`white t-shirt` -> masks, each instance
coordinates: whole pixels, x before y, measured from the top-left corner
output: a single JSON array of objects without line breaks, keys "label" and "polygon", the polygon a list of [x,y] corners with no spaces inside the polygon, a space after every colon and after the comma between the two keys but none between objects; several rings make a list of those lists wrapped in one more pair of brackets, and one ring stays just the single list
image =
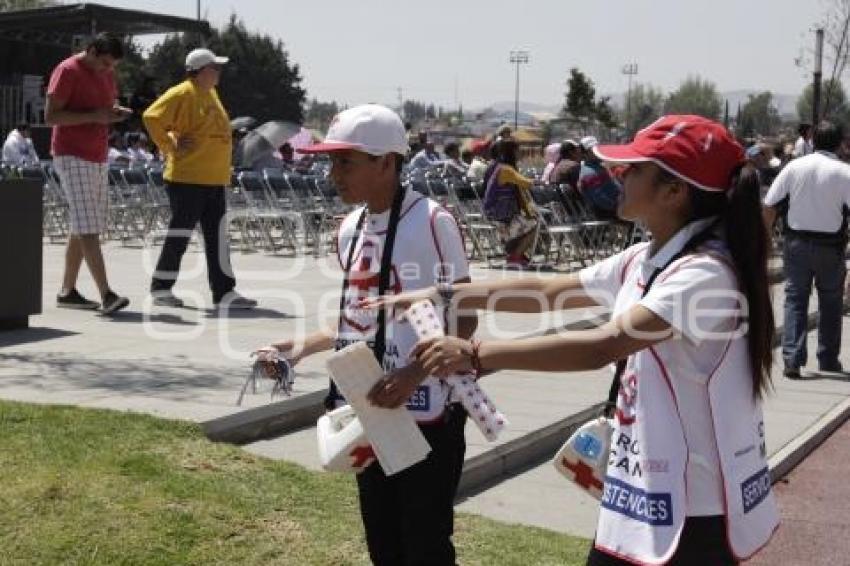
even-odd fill
[{"label": "white t-shirt", "polygon": [[804,139],[801,135],[796,141],[792,153],[792,157],[797,158],[813,153],[813,145],[812,141]]},{"label": "white t-shirt", "polygon": [[789,226],[795,230],[831,233],[838,231],[843,221],[843,206],[850,206],[850,165],[839,160],[833,153],[818,151],[788,163],[775,179],[764,199],[765,206],[775,206],[786,197],[790,197],[787,219]]},{"label": "white t-shirt", "polygon": [[722,479],[707,386],[708,379],[721,357],[728,341],[728,332],[734,323],[737,310],[737,283],[731,267],[722,257],[722,249],[704,254],[716,245],[713,241],[699,247],[698,251],[678,260],[657,276],[648,294],[642,298],[643,287],[653,272],[666,263],[694,236],[710,224],[713,220],[700,220],[687,225],[649,259],[649,243],[640,243],[580,272],[580,279],[586,292],[601,304],[610,308],[613,318],[639,303],[669,323],[676,335],[655,347],[675,381],[677,400],[684,416],[683,423],[688,452],[686,479],[688,488],[686,516],[722,515],[724,511]]},{"label": "white t-shirt", "polygon": [[31,139],[24,136],[16,129],[10,132],[5,141],[2,148],[2,161],[11,164],[19,166],[36,165],[40,161]]},{"label": "white t-shirt", "polygon": [[[402,206],[394,244],[388,295],[430,287],[441,281],[453,282],[469,276],[468,263],[460,231],[452,215],[435,202],[411,190],[407,190]],[[379,214],[367,214],[352,257],[352,266],[337,341],[338,346],[374,338],[377,327],[376,313],[352,308],[359,298],[377,295],[380,268],[390,211]],[[441,416],[447,400],[449,391],[445,384],[433,377],[428,377],[410,399],[408,407],[418,422],[433,421]],[[418,340],[409,325],[397,323],[393,312],[387,312],[386,351],[384,357],[384,367],[387,371],[408,365],[408,356]],[[358,208],[343,220],[338,238],[338,258],[343,269],[348,258],[350,245],[363,208]]]}]

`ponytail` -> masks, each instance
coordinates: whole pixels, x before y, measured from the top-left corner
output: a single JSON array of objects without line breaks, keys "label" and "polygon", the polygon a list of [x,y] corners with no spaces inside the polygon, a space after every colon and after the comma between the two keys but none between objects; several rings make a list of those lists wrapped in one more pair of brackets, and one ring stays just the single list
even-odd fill
[{"label": "ponytail", "polygon": [[774,315],[770,298],[767,265],[769,250],[769,238],[761,218],[760,182],[758,172],[752,165],[744,165],[735,172],[724,218],[727,244],[736,268],[739,286],[748,303],[748,324],[747,339],[752,372],[753,394],[758,400],[771,386],[770,376],[773,359],[772,353],[775,329]]},{"label": "ponytail", "polygon": [[770,376],[773,359],[772,353],[775,328],[774,316],[770,298],[767,271],[769,244],[767,232],[761,219],[760,182],[757,170],[752,165],[742,165],[733,172],[730,190],[726,193],[702,190],[690,185],[691,221],[719,215],[725,228],[725,239],[735,267],[739,288],[747,302],[748,311],[747,332],[748,350],[752,371],[753,398],[759,399],[771,386]]}]

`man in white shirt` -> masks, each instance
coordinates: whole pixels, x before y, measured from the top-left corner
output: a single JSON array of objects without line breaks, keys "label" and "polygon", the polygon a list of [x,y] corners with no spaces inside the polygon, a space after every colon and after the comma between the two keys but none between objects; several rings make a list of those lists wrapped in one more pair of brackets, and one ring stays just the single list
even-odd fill
[{"label": "man in white shirt", "polygon": [[37,165],[40,161],[33,144],[31,137],[31,132],[28,123],[19,123],[8,135],[2,147],[2,162],[17,166],[24,166]]},{"label": "man in white shirt", "polygon": [[836,154],[844,139],[843,127],[822,121],[814,132],[814,152],[789,163],[776,178],[764,199],[766,225],[771,230],[777,214],[785,215],[783,260],[786,277],[785,323],[782,349],[786,378],[800,379],[800,368],[806,365],[807,352],[806,345],[808,302],[813,282],[818,292],[819,310],[817,359],[821,371],[843,371],[838,357],[841,343],[843,292],[847,238],[847,211],[850,206],[850,166],[839,160]]},{"label": "man in white shirt", "polygon": [[467,174],[468,167],[462,160],[461,162],[459,144],[456,142],[449,142],[444,147],[444,152],[446,159],[442,162],[443,166],[443,174],[455,177],[463,177]]},{"label": "man in white shirt", "polygon": [[424,148],[414,155],[410,162],[410,169],[427,169],[439,165],[442,161],[437,153],[433,142],[427,142]]},{"label": "man in white shirt", "polygon": [[812,125],[807,123],[801,123],[798,128],[798,132],[799,136],[795,143],[792,153],[792,158],[798,158],[812,153],[814,150],[812,139]]},{"label": "man in white shirt", "polygon": [[486,157],[489,151],[489,144],[483,140],[478,140],[472,143],[471,150],[474,156],[472,161],[467,171],[467,178],[472,181],[482,181],[488,165]]},{"label": "man in white shirt", "polygon": [[[387,373],[370,394],[370,399],[408,407],[432,449],[426,460],[389,477],[375,461],[357,475],[361,513],[370,555],[374,564],[417,564],[444,565],[455,564],[455,552],[451,539],[453,528],[453,505],[465,453],[464,426],[467,416],[460,404],[450,403],[447,384],[427,374],[419,363],[409,359],[417,340],[392,311],[381,314],[358,307],[361,299],[468,280],[468,265],[460,232],[451,214],[435,202],[401,186],[400,177],[404,156],[408,150],[407,136],[400,118],[386,107],[370,104],[347,109],[335,117],[323,143],[301,149],[301,153],[329,153],[332,179],[344,203],[366,203],[346,217],[340,228],[337,247],[344,280],[337,329],[325,329],[297,341],[285,340],[257,352],[261,355],[269,350],[281,352],[294,363],[314,353],[366,341]],[[458,336],[470,337],[476,328],[476,317],[459,317],[456,330]],[[325,404],[329,411],[346,403],[332,383]]]}]

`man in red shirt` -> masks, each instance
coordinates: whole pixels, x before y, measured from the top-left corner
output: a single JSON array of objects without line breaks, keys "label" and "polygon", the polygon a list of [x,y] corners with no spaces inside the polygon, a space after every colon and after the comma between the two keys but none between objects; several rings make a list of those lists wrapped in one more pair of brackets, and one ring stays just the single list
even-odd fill
[{"label": "man in red shirt", "polygon": [[[99,34],[88,45],[85,51],[65,59],[53,70],[48,87],[44,120],[53,127],[51,147],[55,167],[68,200],[70,233],[66,252],[63,282],[57,301],[59,308],[100,309],[105,314],[111,314],[127,306],[130,300],[116,294],[109,287],[98,235],[105,231],[107,224],[108,190],[107,142],[110,124],[124,120],[132,111],[116,105],[117,89],[113,71],[115,64],[124,56],[121,39],[108,34]],[[84,258],[102,298],[102,305],[84,298],[75,288],[80,266]]]}]

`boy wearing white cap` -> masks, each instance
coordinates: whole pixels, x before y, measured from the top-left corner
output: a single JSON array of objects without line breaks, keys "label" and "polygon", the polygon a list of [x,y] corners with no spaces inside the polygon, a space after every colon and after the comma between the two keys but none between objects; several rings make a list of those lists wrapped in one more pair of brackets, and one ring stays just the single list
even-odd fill
[{"label": "boy wearing white cap", "polygon": [[155,305],[179,307],[184,303],[170,291],[178,276],[181,259],[186,250],[191,233],[199,222],[203,232],[209,282],[214,304],[233,309],[254,308],[256,301],[243,297],[234,291],[235,284],[229,257],[229,247],[220,245],[220,227],[226,213],[225,186],[229,181],[231,173],[232,143],[229,117],[216,92],[222,66],[228,62],[228,58],[215,55],[211,50],[201,48],[190,51],[185,60],[187,79],[168,90],[145,111],[143,119],[150,136],[166,157],[164,176],[172,214],[168,232],[150,285]]},{"label": "boy wearing white cap", "polygon": [[[446,293],[450,293],[450,283],[469,281],[467,260],[460,232],[452,216],[435,202],[400,185],[399,175],[404,156],[408,151],[407,136],[401,120],[394,112],[380,105],[363,105],[344,111],[334,118],[324,143],[299,151],[306,153],[329,153],[332,166],[331,177],[343,201],[350,203],[366,203],[343,221],[338,238],[339,261],[344,272],[338,329],[320,331],[300,341],[283,341],[258,351],[282,352],[294,363],[311,354],[332,348],[339,349],[353,342],[367,341],[387,374],[369,395],[373,402],[408,407],[432,448],[427,459],[395,475],[387,476],[376,461],[357,475],[362,517],[370,556],[374,564],[455,564],[455,552],[451,539],[453,528],[453,503],[464,459],[466,414],[460,405],[449,403],[446,382],[426,376],[419,364],[410,362],[409,355],[417,339],[399,327],[394,312],[364,311],[357,306],[363,298],[424,288],[443,282]],[[457,335],[470,337],[476,328],[475,317],[458,319]],[[325,406],[331,411],[345,402],[332,382]]]}]

